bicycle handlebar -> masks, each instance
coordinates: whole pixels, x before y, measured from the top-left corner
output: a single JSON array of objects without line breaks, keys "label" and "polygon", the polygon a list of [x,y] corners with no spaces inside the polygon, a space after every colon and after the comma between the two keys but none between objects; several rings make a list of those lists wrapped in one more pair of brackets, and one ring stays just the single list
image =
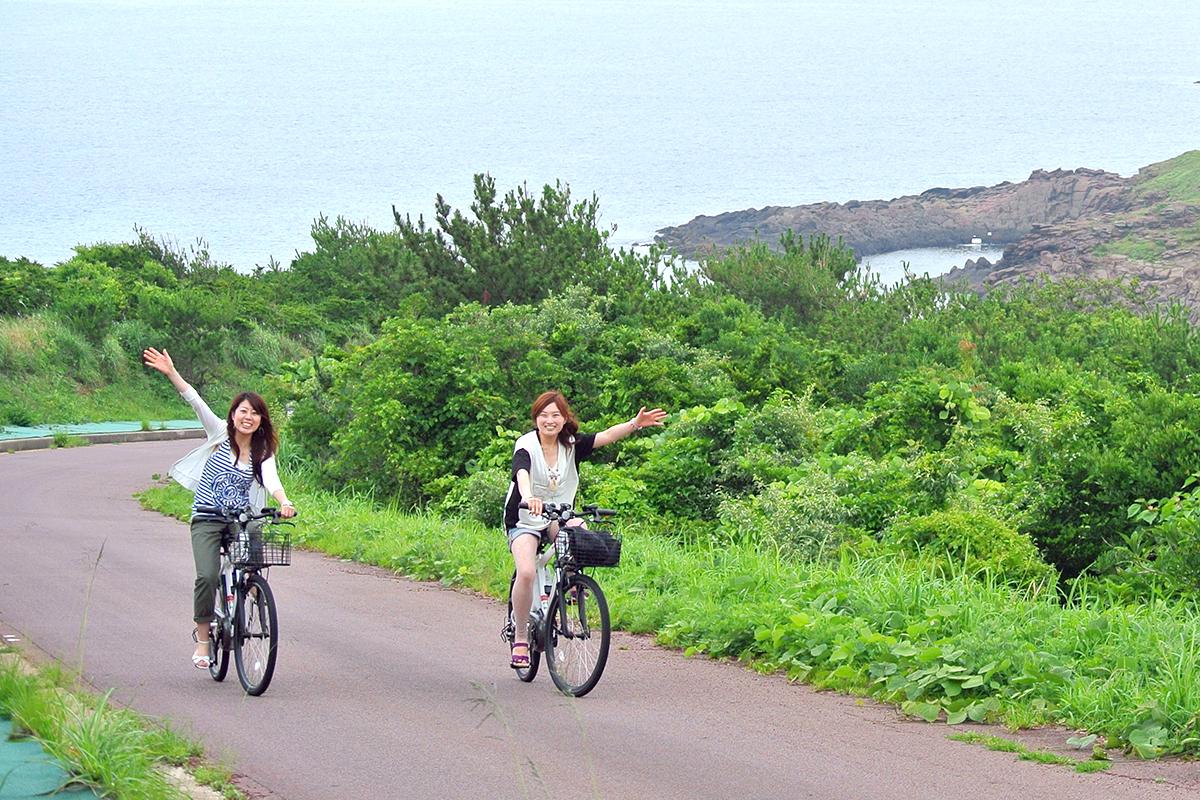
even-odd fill
[{"label": "bicycle handlebar", "polygon": [[[600,508],[594,504],[583,506],[577,513],[569,503],[556,504],[552,503],[544,503],[542,516],[552,521],[564,521],[589,515],[593,521],[598,521],[605,517],[617,516],[618,512],[614,510]],[[518,504],[519,508],[528,509],[527,501],[522,501]]]},{"label": "bicycle handlebar", "polygon": [[276,522],[281,518],[279,508],[265,507],[259,512],[254,512],[248,507],[240,509],[228,509],[211,506],[196,506],[195,513],[201,516],[211,516],[229,522],[236,520],[243,522],[261,519],[269,519]]}]

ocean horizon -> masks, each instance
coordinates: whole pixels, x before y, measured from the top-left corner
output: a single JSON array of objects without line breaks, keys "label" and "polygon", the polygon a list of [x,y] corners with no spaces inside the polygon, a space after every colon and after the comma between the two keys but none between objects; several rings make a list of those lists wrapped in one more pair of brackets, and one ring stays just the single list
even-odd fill
[{"label": "ocean horizon", "polygon": [[1023,180],[1035,169],[1092,167],[1125,174],[1197,147],[1200,72],[1192,40],[1200,25],[1200,5],[1170,0],[1136,8],[1114,1],[1066,0],[1049,8],[1037,2],[816,2],[664,0],[595,3],[385,2],[164,2],[160,0],[3,0],[0,11],[0,255],[52,264],[68,259],[75,244],[133,239],[135,226],[184,248],[203,238],[215,260],[246,270],[312,248],[308,230],[320,214],[391,228],[393,210],[430,219],[437,194],[466,212],[475,172],[491,173],[501,190],[564,181],[578,199],[596,195],[614,246],[649,242],[657,229],[704,215],[764,206],[893,198],[937,187],[968,187]]}]

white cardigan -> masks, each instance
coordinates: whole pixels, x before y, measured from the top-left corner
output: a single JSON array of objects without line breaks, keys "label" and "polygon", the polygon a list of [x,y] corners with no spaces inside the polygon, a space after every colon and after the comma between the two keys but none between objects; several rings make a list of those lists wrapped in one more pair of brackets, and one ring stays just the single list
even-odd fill
[{"label": "white cardigan", "polygon": [[[206,442],[175,463],[169,472],[170,476],[187,489],[193,491],[197,488],[207,460],[228,437],[226,421],[215,414],[192,386],[186,389],[180,396],[192,406],[208,437]],[[282,488],[273,454],[261,463],[262,483],[255,479],[249,489],[251,507],[256,510],[266,507],[268,497]]]}]

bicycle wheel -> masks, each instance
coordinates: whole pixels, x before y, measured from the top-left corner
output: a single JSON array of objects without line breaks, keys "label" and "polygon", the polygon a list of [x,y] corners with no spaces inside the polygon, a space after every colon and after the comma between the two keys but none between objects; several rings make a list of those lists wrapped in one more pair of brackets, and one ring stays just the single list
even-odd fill
[{"label": "bicycle wheel", "polygon": [[[222,635],[223,616],[217,616],[209,627],[209,668],[210,676],[217,682],[223,681],[228,671],[230,650],[228,638]],[[223,591],[219,588],[215,591],[214,610],[221,610],[225,612]]]},{"label": "bicycle wheel", "polygon": [[599,681],[606,663],[610,641],[610,618],[606,600],[597,583],[591,578],[581,573],[570,576],[552,602],[546,630],[545,651],[550,674],[558,689],[569,696],[581,697],[591,691]]},{"label": "bicycle wheel", "polygon": [[278,629],[276,606],[268,583],[259,574],[250,574],[238,588],[238,608],[234,629],[234,654],[239,679],[246,693],[252,696],[262,695],[270,684],[277,657]]},{"label": "bicycle wheel", "polygon": [[[529,667],[514,670],[520,680],[527,683],[535,680],[540,664],[541,652],[538,648],[534,631],[527,631],[527,641],[529,645]],[[515,571],[510,581],[510,587],[507,611],[506,637],[510,645],[515,639],[516,624],[513,618],[512,599],[512,590],[515,583]]]}]

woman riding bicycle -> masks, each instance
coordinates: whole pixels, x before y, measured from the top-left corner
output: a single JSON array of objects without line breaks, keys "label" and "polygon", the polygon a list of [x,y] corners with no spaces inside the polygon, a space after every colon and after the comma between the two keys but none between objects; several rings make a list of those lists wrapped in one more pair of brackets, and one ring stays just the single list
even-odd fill
[{"label": "woman riding bicycle", "polygon": [[221,539],[228,524],[218,520],[196,519],[196,507],[205,506],[236,510],[251,507],[257,510],[265,506],[267,492],[280,503],[280,516],[293,517],[296,512],[279,479],[274,456],[278,448],[278,440],[265,403],[257,393],[244,392],[234,397],[225,420],[218,418],[196,391],[178,373],[168,352],[147,348],[143,352],[144,364],[163,373],[195,411],[208,437],[206,442],[171,467],[170,475],[182,485],[195,491],[191,535],[196,574],[193,599],[196,647],[192,657],[192,664],[199,669],[209,669],[209,628],[214,616],[214,600],[219,578]]},{"label": "woman riding bicycle", "polygon": [[[512,465],[512,477],[505,501],[505,526],[516,569],[512,600],[515,635],[511,648],[511,665],[515,670],[529,667],[528,620],[532,602],[538,545],[544,535],[554,536],[550,521],[541,516],[544,503],[573,503],[578,485],[578,463],[589,458],[595,449],[620,440],[644,427],[661,426],[667,414],[658,408],[649,411],[643,406],[632,419],[595,434],[582,434],[566,399],[559,391],[546,391],[533,402],[531,414],[536,429],[521,436],[515,443]],[[523,501],[528,509],[518,507]]]}]

